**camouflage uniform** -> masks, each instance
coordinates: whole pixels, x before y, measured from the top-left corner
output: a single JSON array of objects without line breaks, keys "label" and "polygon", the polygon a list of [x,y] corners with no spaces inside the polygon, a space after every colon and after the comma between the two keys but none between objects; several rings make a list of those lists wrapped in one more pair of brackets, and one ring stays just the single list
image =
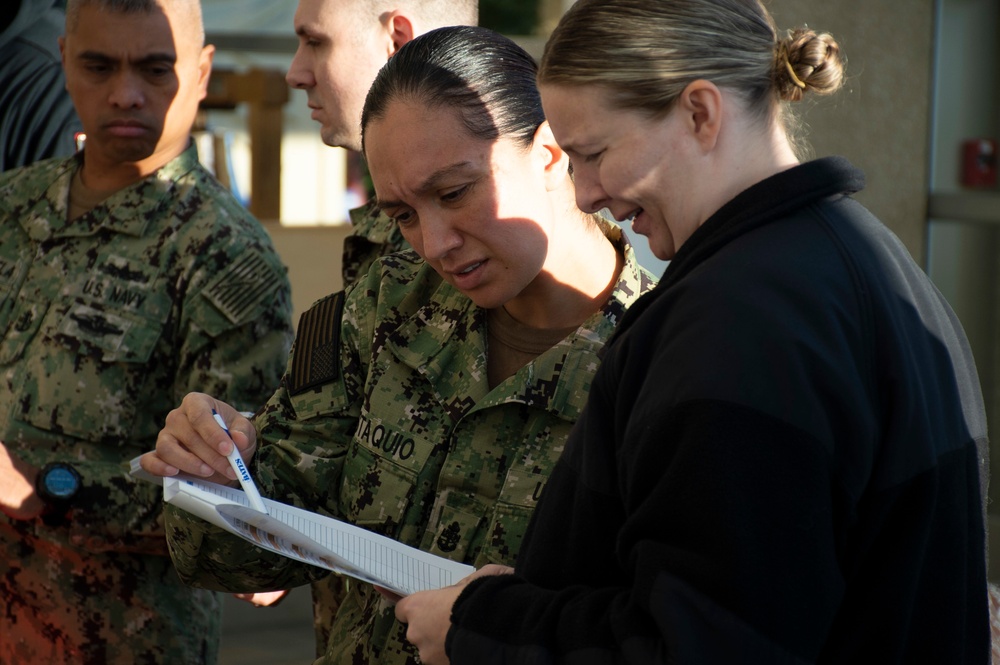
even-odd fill
[{"label": "camouflage uniform", "polygon": [[[528,521],[567,436],[585,402],[601,348],[628,305],[652,286],[654,279],[639,267],[619,228],[603,226],[627,259],[610,301],[576,331],[490,391],[486,377],[486,313],[441,278],[411,251],[386,256],[355,288],[320,300],[299,322],[296,343],[280,387],[255,420],[262,442],[254,464],[265,495],[346,520],[436,554],[480,566],[493,562],[512,565]],[[236,591],[285,588],[311,581],[325,572],[265,553],[168,505],[168,539],[180,576],[191,583]],[[350,580],[348,595],[339,609],[323,663],[414,663],[414,654],[390,608],[369,585]]]},{"label": "camouflage uniform", "polygon": [[[352,232],[345,238],[342,260],[342,273],[344,289],[351,287],[367,274],[373,263],[382,256],[411,248],[409,244],[402,235],[396,222],[370,204],[353,209],[349,212],[352,224]],[[337,575],[329,575],[322,579],[315,581],[311,586],[314,626],[317,656],[322,656],[328,643],[335,615],[346,594],[348,578]]]},{"label": "camouflage uniform", "polygon": [[371,203],[351,210],[349,213],[352,225],[351,233],[345,238],[342,259],[342,268],[343,284],[345,289],[355,284],[366,275],[374,262],[381,256],[411,248],[403,237],[395,221],[378,211]]},{"label": "camouflage uniform", "polygon": [[75,221],[66,222],[69,187],[81,157],[49,161],[0,174],[0,440],[17,455],[39,467],[50,461],[70,462],[82,473],[83,487],[66,519],[21,521],[0,517],[0,663],[211,663],[217,659],[221,604],[213,593],[184,587],[172,569],[163,532],[160,488],[131,481],[123,472],[123,461],[152,448],[167,413],[192,389],[215,394],[244,410],[261,406],[278,380],[291,342],[290,289],[286,273],[264,229],[199,164],[193,146],[151,176],[119,192]]}]

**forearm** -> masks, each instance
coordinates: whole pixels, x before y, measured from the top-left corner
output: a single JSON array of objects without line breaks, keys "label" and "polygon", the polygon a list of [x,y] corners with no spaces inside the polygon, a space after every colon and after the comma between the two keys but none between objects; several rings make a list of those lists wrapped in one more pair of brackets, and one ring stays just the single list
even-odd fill
[{"label": "forearm", "polygon": [[35,482],[39,468],[11,453],[4,444],[0,443],[0,510],[9,517],[16,520],[23,520],[32,519],[40,515],[45,507],[35,490]]},{"label": "forearm", "polygon": [[[508,575],[483,578],[472,582],[457,599],[452,611],[452,624],[446,643],[446,650],[452,665],[518,663],[593,663],[616,662],[614,655],[621,650],[617,645],[611,612],[616,603],[616,596],[626,590],[613,589],[593,590],[581,588],[560,591],[545,589],[528,583],[522,576]],[[656,662],[648,658],[641,658],[633,662]]]},{"label": "forearm", "polygon": [[[48,528],[67,531],[71,542],[91,551],[123,551],[167,555],[160,513],[162,504],[160,487],[131,479],[124,463],[95,460],[79,460],[70,455],[61,457],[28,448],[14,451],[0,445],[0,463],[5,468],[0,477],[3,481],[1,505],[8,516],[18,520],[45,519]],[[80,474],[80,491],[64,506],[47,505],[35,490],[38,473],[47,462],[62,462],[70,465]]]},{"label": "forearm", "polygon": [[494,665],[563,663],[567,665],[600,665],[627,662],[659,663],[674,662],[765,662],[795,665],[812,662],[791,652],[772,636],[763,633],[711,597],[663,571],[652,586],[638,594],[648,596],[648,601],[637,601],[635,592],[627,588],[575,588],[555,591],[535,586],[519,577],[486,578],[471,585],[455,602],[446,649],[452,665]]},{"label": "forearm", "polygon": [[67,529],[73,542],[91,551],[133,552],[167,556],[162,519],[162,491],[160,487],[147,482],[135,480],[128,475],[127,463],[113,463],[93,461],[69,461],[81,476],[82,485],[79,493],[74,499],[64,519],[57,523],[58,527]]},{"label": "forearm", "polygon": [[179,508],[168,504],[164,510],[167,539],[172,560],[181,579],[188,585],[215,590],[234,592],[253,592],[286,589],[305,584],[324,577],[328,571],[301,563],[254,546],[242,539],[202,520]]}]

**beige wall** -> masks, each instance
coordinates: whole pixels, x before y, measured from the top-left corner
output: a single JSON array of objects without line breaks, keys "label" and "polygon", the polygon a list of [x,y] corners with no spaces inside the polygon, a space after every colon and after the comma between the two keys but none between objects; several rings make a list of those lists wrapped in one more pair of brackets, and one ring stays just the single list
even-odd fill
[{"label": "beige wall", "polygon": [[264,224],[273,240],[278,252],[288,269],[292,290],[294,321],[318,299],[343,288],[341,272],[343,241],[350,229],[349,225],[313,227],[283,227],[273,222]]},{"label": "beige wall", "polygon": [[926,202],[928,175],[933,57],[934,0],[771,0],[767,3],[781,31],[805,24],[814,29],[830,32],[836,37],[848,59],[848,82],[843,90],[811,107],[808,103],[798,105],[809,127],[806,135],[817,156],[842,154],[867,173],[867,188],[856,197],[898,234],[918,262],[923,264],[926,250]]}]

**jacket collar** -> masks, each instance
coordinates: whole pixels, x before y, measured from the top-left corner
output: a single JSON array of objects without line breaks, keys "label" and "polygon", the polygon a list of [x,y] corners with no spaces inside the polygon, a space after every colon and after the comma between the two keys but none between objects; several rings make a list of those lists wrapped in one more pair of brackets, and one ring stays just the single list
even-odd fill
[{"label": "jacket collar", "polygon": [[751,186],[726,203],[700,226],[681,247],[669,264],[656,288],[629,311],[624,324],[619,326],[615,333],[616,339],[657,299],[676,283],[728,244],[759,227],[780,219],[823,199],[854,194],[865,187],[865,175],[845,158],[833,156],[819,159],[801,164],[776,174]]},{"label": "jacket collar", "polygon": [[53,238],[83,237],[92,235],[102,228],[139,238],[144,234],[150,221],[162,210],[172,205],[177,189],[177,180],[199,166],[197,150],[193,141],[183,153],[147,177],[117,192],[90,211],[70,222],[66,221],[71,180],[85,157],[85,151],[65,160],[47,163],[38,170],[28,170],[32,183],[38,183],[39,187],[21,188],[22,195],[16,195],[5,206],[9,214],[16,217],[27,234],[37,241]]},{"label": "jacket collar", "polygon": [[395,230],[396,224],[390,220],[386,222],[387,216],[380,210],[372,202],[350,210],[349,214],[354,234],[367,238],[378,244],[386,244]]}]

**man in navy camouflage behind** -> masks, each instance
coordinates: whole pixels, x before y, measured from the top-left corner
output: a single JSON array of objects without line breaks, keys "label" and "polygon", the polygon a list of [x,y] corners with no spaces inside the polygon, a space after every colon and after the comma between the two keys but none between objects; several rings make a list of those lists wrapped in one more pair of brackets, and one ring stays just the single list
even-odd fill
[{"label": "man in navy camouflage behind", "polygon": [[[378,71],[396,51],[415,37],[442,26],[476,25],[478,21],[478,0],[299,0],[294,21],[300,44],[286,76],[289,86],[306,91],[313,120],[320,124],[320,136],[326,145],[361,151],[360,117],[365,97]],[[380,256],[410,248],[394,222],[369,203],[349,211],[352,228],[344,243],[342,258],[343,284],[345,288],[359,281]]]},{"label": "man in navy camouflage behind", "polygon": [[61,51],[68,89],[87,134],[86,147],[72,158],[48,160],[0,174],[0,511],[0,663],[215,663],[218,647],[221,607],[215,594],[182,586],[171,564],[163,532],[159,487],[129,480],[122,462],[152,447],[167,412],[190,390],[218,391],[248,411],[263,403],[280,377],[291,340],[290,289],[285,269],[263,227],[200,165],[189,133],[210,76],[213,48],[205,45],[199,0],[70,0]]}]

